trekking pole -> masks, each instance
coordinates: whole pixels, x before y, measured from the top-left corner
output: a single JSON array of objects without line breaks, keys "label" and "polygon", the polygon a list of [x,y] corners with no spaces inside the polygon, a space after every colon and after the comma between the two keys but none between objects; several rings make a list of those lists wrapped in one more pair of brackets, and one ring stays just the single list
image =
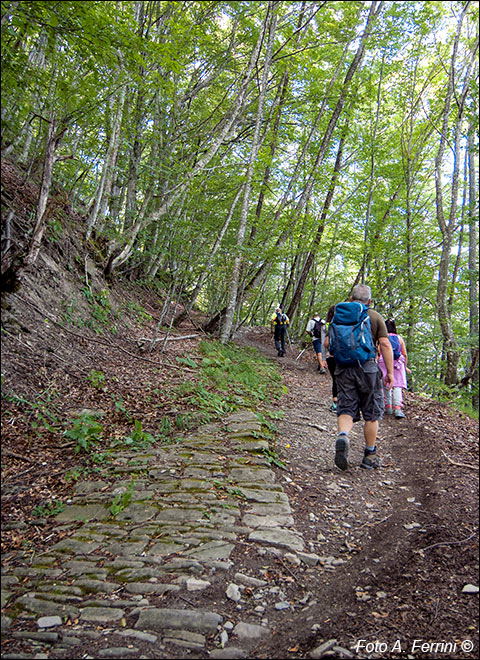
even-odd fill
[{"label": "trekking pole", "polygon": [[288,340],[290,346],[291,352],[293,352],[293,348],[292,343],[290,339],[290,336],[288,332],[288,329],[286,329],[286,332]]},{"label": "trekking pole", "polygon": [[307,348],[306,346],[297,357],[296,359],[295,357],[295,361],[299,359],[303,354]]},{"label": "trekking pole", "polygon": [[308,343],[307,344],[305,347],[295,359],[295,361],[299,359],[303,354],[311,345],[312,344]]}]

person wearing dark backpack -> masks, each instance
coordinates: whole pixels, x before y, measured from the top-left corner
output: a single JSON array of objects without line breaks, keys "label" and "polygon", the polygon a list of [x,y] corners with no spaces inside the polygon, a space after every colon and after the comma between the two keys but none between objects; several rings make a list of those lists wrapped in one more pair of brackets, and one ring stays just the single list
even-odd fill
[{"label": "person wearing dark backpack", "polygon": [[[335,445],[335,464],[340,470],[348,469],[349,435],[354,423],[363,416],[365,447],[361,467],[367,469],[378,468],[380,464],[376,455],[376,443],[379,421],[383,418],[384,408],[383,384],[389,390],[393,385],[393,353],[384,319],[378,312],[369,308],[371,303],[371,288],[364,284],[360,284],[354,287],[350,302],[338,303],[329,327],[326,345],[336,363],[335,375],[338,393],[337,408],[337,421],[338,433]],[[377,363],[377,347],[383,357],[386,369],[386,375],[384,379]]]},{"label": "person wearing dark backpack", "polygon": [[[404,418],[403,405],[403,389],[407,389],[407,382],[406,373],[411,373],[407,366],[407,351],[403,338],[398,334],[395,321],[389,318],[386,322],[389,340],[392,347],[394,362],[394,383],[392,389],[384,391],[385,399],[385,414],[389,415],[393,415],[397,418]],[[379,366],[384,376],[386,375],[386,368],[383,356],[379,356]]]},{"label": "person wearing dark backpack", "polygon": [[287,315],[283,313],[281,308],[278,306],[275,312],[271,319],[271,330],[274,336],[274,341],[278,356],[281,357],[285,356],[286,352],[285,341],[287,331],[287,327],[289,324],[289,319]]},{"label": "person wearing dark backpack", "polygon": [[306,333],[312,337],[312,342],[314,350],[316,354],[318,365],[317,369],[322,374],[326,373],[326,359],[324,343],[326,335],[326,326],[325,322],[317,312],[308,322],[306,329]]}]

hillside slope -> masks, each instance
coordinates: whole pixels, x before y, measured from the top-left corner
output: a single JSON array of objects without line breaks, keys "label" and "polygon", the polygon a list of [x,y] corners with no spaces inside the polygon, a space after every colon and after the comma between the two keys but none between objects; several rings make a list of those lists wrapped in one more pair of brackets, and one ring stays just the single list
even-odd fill
[{"label": "hillside slope", "polygon": [[[284,360],[277,359],[267,330],[247,327],[236,339],[240,351],[254,350],[271,364],[272,376],[280,369],[287,393],[260,399],[253,412],[221,413],[211,425],[194,426],[198,412],[188,399],[204,355],[195,316],[174,332],[177,338],[147,353],[142,339],[153,339],[164,305],[158,293],[129,282],[106,283],[94,253],[84,256],[72,220],[61,234],[53,223],[36,267],[20,290],[3,299],[2,332],[2,635],[3,657],[34,657],[39,651],[56,658],[107,657],[195,658],[218,657],[298,658],[315,657],[402,657],[471,658],[468,642],[478,651],[478,594],[463,590],[469,583],[478,588],[478,447],[476,423],[447,406],[407,393],[406,420],[384,420],[379,439],[382,468],[372,473],[358,468],[362,451],[360,426],[354,431],[350,470],[340,474],[333,466],[334,417],[330,411],[330,380],[316,371],[312,353],[292,349]],[[6,193],[18,212],[15,240],[21,241],[27,225],[23,212],[36,196],[19,188],[13,172]],[[147,617],[164,610],[187,613],[193,622],[157,627]],[[201,515],[203,532],[179,518],[166,519],[167,513],[191,508],[193,500]],[[72,506],[98,505],[90,520],[67,518]],[[96,422],[103,434],[95,453],[75,452],[80,442],[92,443]],[[106,529],[130,534],[131,546],[107,541]],[[194,613],[214,613],[212,628],[198,630]],[[88,619],[97,610],[116,613],[121,606],[124,618]],[[58,611],[62,619],[47,630],[37,621]],[[120,516],[98,519],[98,511],[111,510],[115,496]],[[137,480],[129,501],[127,476],[134,468]],[[221,405],[213,387],[205,395],[207,404]],[[275,435],[263,424],[268,416],[277,418]],[[165,537],[172,538],[176,528],[175,545],[158,549]],[[164,442],[151,443],[149,436],[163,432]],[[107,443],[120,448],[109,457]],[[82,413],[86,425],[74,427]],[[130,438],[131,453],[126,452],[125,438]],[[76,438],[63,432],[77,428]]]}]

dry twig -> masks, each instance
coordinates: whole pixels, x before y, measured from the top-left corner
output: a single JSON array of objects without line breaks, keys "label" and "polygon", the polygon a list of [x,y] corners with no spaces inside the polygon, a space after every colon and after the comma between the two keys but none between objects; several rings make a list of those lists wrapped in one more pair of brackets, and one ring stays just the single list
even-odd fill
[{"label": "dry twig", "polygon": [[460,463],[453,461],[442,449],[441,451],[442,453],[449,462],[454,465],[459,467],[463,467],[471,469],[478,470],[480,466],[475,465]]},{"label": "dry twig", "polygon": [[17,454],[17,453],[7,449],[3,449],[2,452],[3,453],[14,458],[16,458],[23,461],[31,463],[37,463],[37,459],[33,460],[29,458],[25,455]]},{"label": "dry twig", "polygon": [[465,543],[472,539],[476,534],[477,532],[475,531],[468,537],[464,539],[458,541],[444,542],[439,542],[426,547],[421,549],[421,551],[423,551],[437,547],[441,546],[458,545]]}]

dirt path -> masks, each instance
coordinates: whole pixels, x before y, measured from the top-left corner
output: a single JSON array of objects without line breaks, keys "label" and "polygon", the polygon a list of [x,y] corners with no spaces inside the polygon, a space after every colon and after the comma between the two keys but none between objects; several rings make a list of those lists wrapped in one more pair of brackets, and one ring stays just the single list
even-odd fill
[{"label": "dirt path", "polygon": [[[363,441],[359,424],[353,429],[349,471],[341,472],[332,465],[337,418],[328,410],[331,402],[330,377],[317,372],[311,348],[297,361],[299,349],[277,359],[268,331],[251,329],[239,336],[238,343],[254,347],[280,365],[287,391],[281,401],[270,405],[283,414],[275,450],[287,469],[272,466],[262,454],[245,455],[230,420],[220,420],[211,430],[199,429],[181,443],[182,451],[161,447],[142,458],[143,466],[129,467],[132,456],[114,456],[112,477],[98,484],[92,476],[77,485],[74,496],[62,481],[63,496],[90,508],[91,520],[68,520],[71,508],[59,515],[63,522],[50,518],[40,530],[41,542],[33,552],[14,545],[15,524],[23,541],[34,522],[17,521],[29,512],[24,500],[44,484],[34,464],[18,473],[10,468],[2,494],[8,504],[10,545],[2,570],[2,657],[12,658],[286,658],[355,657],[470,658],[478,651],[478,593],[463,592],[465,585],[478,585],[478,444],[474,421],[413,394],[407,395],[406,419],[382,422],[378,444],[383,467],[373,472],[360,469]],[[97,365],[107,374],[122,374],[126,396],[138,377],[138,363],[97,342],[80,351],[74,364]],[[114,521],[104,519],[106,502],[130,484],[125,475],[132,469],[140,474],[132,504]],[[59,453],[41,446],[43,470],[55,474]],[[42,614],[49,618],[50,629],[41,626]],[[239,429],[252,423],[244,419]]]},{"label": "dirt path", "polygon": [[[478,585],[478,473],[475,469],[477,446],[474,423],[459,414],[453,414],[445,407],[406,393],[406,420],[386,419],[381,423],[378,446],[383,465],[380,470],[366,471],[359,467],[363,452],[361,425],[357,423],[353,430],[348,472],[341,472],[333,466],[333,447],[336,435],[336,417],[329,410],[331,399],[331,382],[328,374],[322,375],[316,371],[314,354],[309,348],[298,361],[299,350],[288,350],[286,358],[278,359],[289,392],[281,403],[286,416],[279,425],[281,442],[289,470],[284,476],[290,501],[294,503],[295,523],[313,552],[321,556],[323,570],[311,570],[308,587],[316,604],[294,620],[292,628],[278,631],[279,649],[295,649],[294,639],[303,641],[297,651],[308,656],[316,648],[318,658],[333,645],[332,640],[358,657],[383,657],[387,654],[410,653],[410,657],[471,657],[478,649],[478,595],[462,592],[466,584]],[[246,341],[265,354],[275,355],[269,334],[259,332],[255,337],[250,332]]]}]

